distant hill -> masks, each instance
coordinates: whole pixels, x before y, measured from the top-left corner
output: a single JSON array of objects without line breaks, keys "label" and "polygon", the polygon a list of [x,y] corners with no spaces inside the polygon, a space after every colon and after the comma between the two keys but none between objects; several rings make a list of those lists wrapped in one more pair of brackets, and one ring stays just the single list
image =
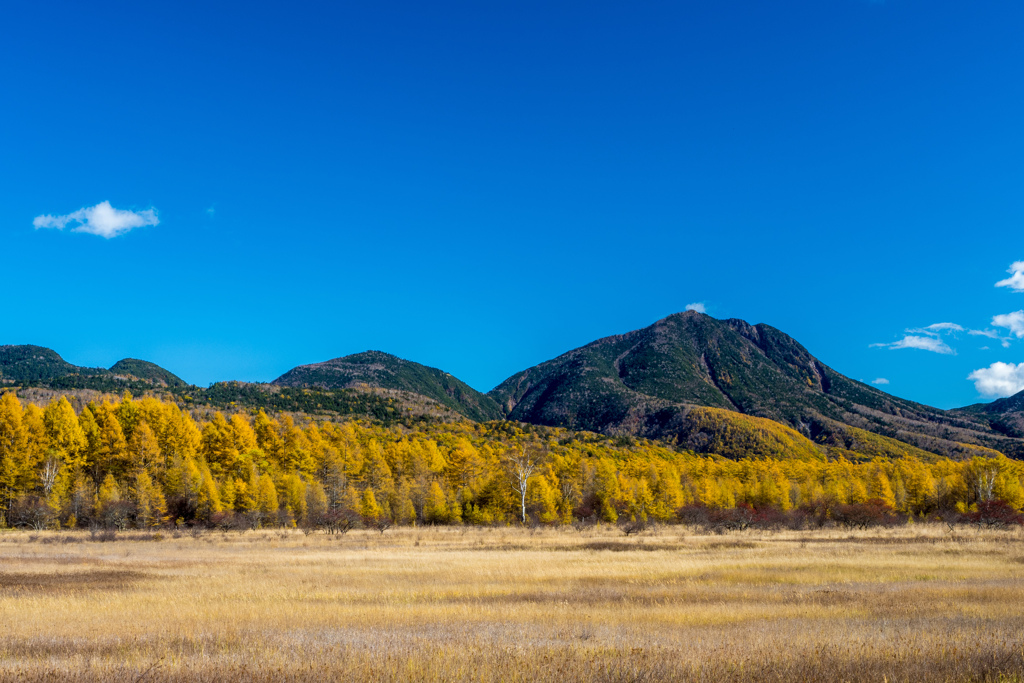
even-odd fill
[{"label": "distant hill", "polygon": [[185,382],[172,373],[151,362],[133,359],[121,360],[109,369],[77,366],[67,362],[56,352],[48,348],[31,345],[0,345],[0,382],[5,383],[33,384],[61,388],[95,388],[99,390],[113,390],[118,388],[116,379],[120,376],[128,377],[144,385],[165,385],[169,387],[185,387]]},{"label": "distant hill", "polygon": [[498,404],[488,396],[475,390],[448,373],[379,351],[369,351],[318,363],[296,367],[272,382],[276,386],[330,389],[341,389],[365,386],[375,388],[408,392],[429,398],[473,420],[482,421],[500,419],[502,415]]},{"label": "distant hill", "polygon": [[775,420],[823,446],[863,453],[892,450],[891,443],[882,448],[872,437],[887,437],[924,451],[960,458],[987,447],[1018,456],[1024,454],[1024,443],[997,430],[985,416],[962,411],[944,411],[900,399],[846,377],[822,363],[791,337],[766,324],[751,325],[741,320],[719,320],[694,311],[672,315],[644,329],[602,339],[514,375],[489,393],[510,419],[545,425],[650,438],[669,438],[701,451],[707,448],[689,416],[694,406],[710,407]]},{"label": "distant hill", "polygon": [[987,403],[971,405],[951,412],[967,415],[975,419],[982,419],[988,422],[992,428],[1011,437],[1024,439],[1024,390],[1014,395]]},{"label": "distant hill", "polygon": [[169,387],[182,387],[187,385],[184,381],[169,371],[153,363],[142,360],[128,358],[120,360],[110,368],[110,372],[116,375],[128,375],[139,379],[157,383],[162,383]]},{"label": "distant hill", "polygon": [[72,374],[94,376],[109,372],[102,368],[86,368],[75,366],[67,362],[56,352],[48,348],[31,345],[0,345],[0,380],[17,381],[45,381]]}]

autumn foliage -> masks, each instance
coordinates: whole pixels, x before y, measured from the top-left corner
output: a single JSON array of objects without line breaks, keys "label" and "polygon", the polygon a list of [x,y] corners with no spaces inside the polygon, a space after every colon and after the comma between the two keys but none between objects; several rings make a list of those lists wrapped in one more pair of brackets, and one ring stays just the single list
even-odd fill
[{"label": "autumn foliage", "polygon": [[[61,396],[44,406],[21,402],[13,391],[0,395],[0,510],[7,525],[42,529],[61,527],[143,528],[170,525],[199,525],[241,529],[292,525],[338,533],[361,526],[383,531],[394,525],[427,524],[534,524],[683,522],[721,529],[800,527],[831,524],[860,528],[949,513],[961,522],[995,526],[1018,524],[1024,499],[1024,467],[1002,456],[965,461],[877,458],[864,462],[822,458],[819,453],[783,453],[784,457],[731,459],[681,450],[656,442],[612,439],[596,434],[505,422],[425,424],[413,427],[356,421],[319,421],[300,416],[210,412],[152,398],[123,397],[85,403]],[[523,457],[534,463],[524,477]]]}]

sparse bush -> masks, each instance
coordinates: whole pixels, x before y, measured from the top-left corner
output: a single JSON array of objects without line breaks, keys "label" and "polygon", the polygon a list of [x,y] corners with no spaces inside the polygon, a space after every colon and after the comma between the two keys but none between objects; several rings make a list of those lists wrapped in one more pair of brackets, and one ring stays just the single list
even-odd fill
[{"label": "sparse bush", "polygon": [[55,525],[56,517],[53,510],[42,498],[32,495],[18,497],[12,504],[8,516],[9,523],[14,527],[27,528],[37,530],[43,530]]},{"label": "sparse bush", "polygon": [[238,530],[240,528],[245,528],[247,524],[246,520],[242,516],[232,511],[224,511],[211,514],[209,525],[217,530],[224,531]]},{"label": "sparse bush", "polygon": [[998,499],[993,499],[978,503],[977,509],[964,515],[965,521],[974,524],[991,528],[1010,527],[1024,524],[1024,516],[1005,501]]},{"label": "sparse bush", "polygon": [[648,526],[647,520],[641,519],[630,521],[621,526],[622,530],[626,536],[628,536],[641,533],[647,530]]},{"label": "sparse bush", "polygon": [[90,530],[90,540],[96,542],[111,542],[118,539],[117,532],[113,529],[109,529],[96,527],[92,527]]},{"label": "sparse bush", "polygon": [[799,526],[794,527],[794,519],[800,516],[797,511],[784,511],[774,507],[767,506],[757,508],[753,508],[749,524],[750,527],[760,529],[799,528]]},{"label": "sparse bush", "polygon": [[123,531],[131,526],[136,516],[137,510],[137,506],[133,502],[126,500],[118,500],[103,505],[99,518],[100,522],[105,526]]},{"label": "sparse bush", "polygon": [[836,523],[847,527],[864,529],[877,526],[890,527],[906,522],[906,517],[897,513],[894,509],[883,501],[875,499],[863,503],[840,505],[836,506],[831,512],[832,517]]}]

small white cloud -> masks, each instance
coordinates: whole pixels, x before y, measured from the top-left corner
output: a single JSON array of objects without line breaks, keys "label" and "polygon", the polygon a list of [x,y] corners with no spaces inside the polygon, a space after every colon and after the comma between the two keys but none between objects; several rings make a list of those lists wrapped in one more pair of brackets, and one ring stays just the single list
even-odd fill
[{"label": "small white cloud", "polygon": [[891,384],[889,380],[885,378],[878,378],[874,380],[870,383],[877,385],[886,385]]},{"label": "small white cloud", "polygon": [[1024,390],[1024,363],[1017,364],[1011,363],[995,362],[988,367],[973,371],[967,378],[974,382],[976,390],[983,396],[995,398],[1010,396]]},{"label": "small white cloud", "polygon": [[1008,287],[1016,292],[1024,292],[1024,261],[1018,261],[1013,263],[1007,271],[1012,276],[996,283],[996,287]]},{"label": "small white cloud", "polygon": [[929,325],[923,328],[905,330],[909,333],[913,333],[933,335],[937,336],[941,333],[964,332],[965,328],[958,324],[949,322],[942,322]]},{"label": "small white cloud", "polygon": [[135,228],[158,225],[159,221],[155,209],[149,209],[138,212],[113,208],[108,200],[91,207],[83,208],[66,215],[42,215],[35,218],[32,223],[36,229],[51,228],[62,230],[70,224],[76,224],[71,231],[97,235],[108,239],[126,233]]},{"label": "small white cloud", "polygon": [[869,345],[872,347],[881,347],[893,349],[918,349],[943,354],[955,355],[955,351],[944,342],[936,337],[930,336],[922,336],[906,335],[900,340],[890,343],[878,343]]},{"label": "small white cloud", "polygon": [[699,313],[706,314],[706,308],[704,304],[700,302],[693,303],[687,304],[684,310],[687,311],[695,311]]},{"label": "small white cloud", "polygon": [[[1010,344],[1010,338],[1001,336],[1003,335],[999,331],[990,329],[982,330],[975,330],[968,330],[968,334],[972,335],[985,337],[1000,341],[1003,348],[1009,348]],[[981,348],[987,350],[987,346]],[[1008,316],[1013,314],[1007,314]]]},{"label": "small white cloud", "polygon": [[1009,329],[1012,334],[1019,338],[1024,338],[1024,309],[1018,311],[994,316],[991,323],[994,326]]}]

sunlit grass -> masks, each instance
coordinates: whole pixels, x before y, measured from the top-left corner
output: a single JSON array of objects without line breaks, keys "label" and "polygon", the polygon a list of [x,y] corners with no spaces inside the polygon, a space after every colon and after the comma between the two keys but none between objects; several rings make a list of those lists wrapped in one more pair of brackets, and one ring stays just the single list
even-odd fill
[{"label": "sunlit grass", "polygon": [[921,525],[884,531],[756,532],[697,537],[681,527],[663,527],[629,539],[613,528],[538,530],[467,528],[419,528],[330,536],[292,532],[205,533],[152,540],[152,534],[127,535],[113,542],[89,542],[87,533],[0,534],[0,678],[21,675],[24,680],[133,680],[148,670],[145,680],[391,680],[398,681],[727,680],[932,681],[1021,680],[1024,663],[1024,532],[962,531],[952,534],[944,527]]}]

